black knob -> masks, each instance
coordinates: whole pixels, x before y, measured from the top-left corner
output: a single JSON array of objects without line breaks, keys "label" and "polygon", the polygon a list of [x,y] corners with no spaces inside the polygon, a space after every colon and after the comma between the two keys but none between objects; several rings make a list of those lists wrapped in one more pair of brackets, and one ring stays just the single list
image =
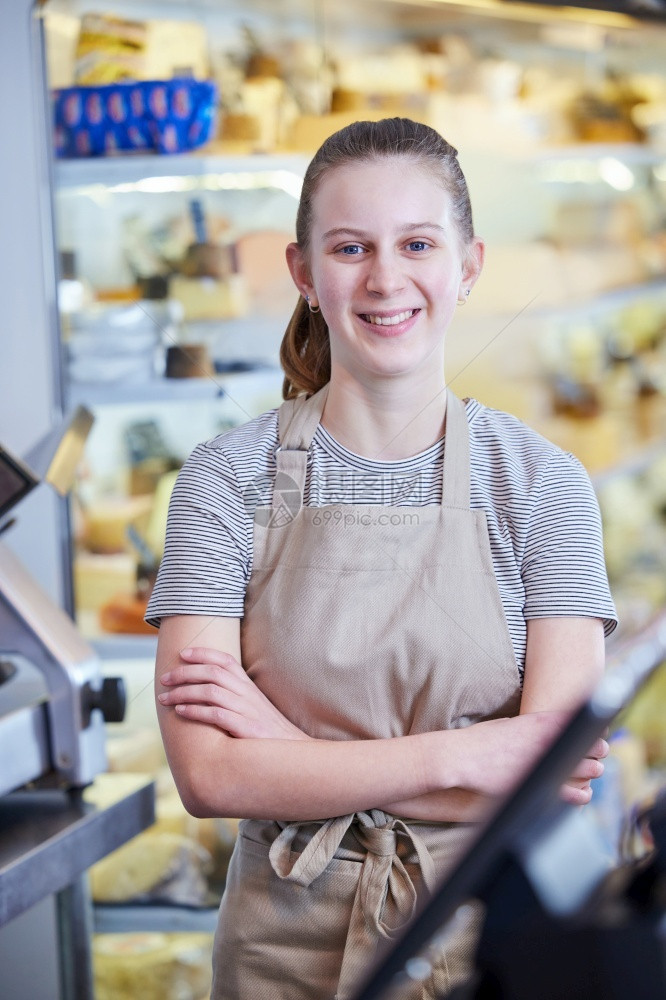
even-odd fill
[{"label": "black knob", "polygon": [[100,709],[105,722],[122,722],[125,716],[126,706],[126,692],[123,677],[108,677],[103,679],[100,689],[93,689],[89,683],[85,684],[81,691],[84,725],[88,725],[92,709]]}]

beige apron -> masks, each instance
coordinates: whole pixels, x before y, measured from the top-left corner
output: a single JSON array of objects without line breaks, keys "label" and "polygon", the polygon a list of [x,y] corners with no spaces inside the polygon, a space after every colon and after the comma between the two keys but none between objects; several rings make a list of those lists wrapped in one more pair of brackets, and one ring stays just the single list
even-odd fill
[{"label": "beige apron", "polygon": [[[378,505],[303,506],[309,446],[324,409],[327,387],[310,398],[286,402],[280,409],[273,506],[255,512],[253,569],[247,592],[241,633],[243,662],[247,672],[281,712],[312,737],[327,739],[385,738],[465,726],[484,719],[517,714],[519,703],[519,675],[494,573],[484,511],[470,509],[469,434],[464,404],[448,391],[441,507],[390,507]],[[474,827],[452,823],[419,823],[371,809],[362,813],[311,823],[245,820],[241,824],[221,908],[214,955],[213,1000],[349,1000],[383,948],[409,920],[423,894],[433,889],[464,847]],[[433,977],[403,994],[411,1000],[425,1000],[465,978],[475,929],[471,926],[446,947]]]}]

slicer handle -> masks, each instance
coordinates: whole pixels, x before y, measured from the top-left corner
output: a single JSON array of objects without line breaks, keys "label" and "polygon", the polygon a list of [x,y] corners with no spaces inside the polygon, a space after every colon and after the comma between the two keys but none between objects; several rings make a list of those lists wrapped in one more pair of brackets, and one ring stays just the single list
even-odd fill
[{"label": "slicer handle", "polygon": [[85,684],[81,691],[83,715],[87,724],[93,709],[100,709],[105,722],[122,722],[125,716],[126,706],[126,692],[123,677],[105,677],[99,690],[92,688],[89,682]]}]

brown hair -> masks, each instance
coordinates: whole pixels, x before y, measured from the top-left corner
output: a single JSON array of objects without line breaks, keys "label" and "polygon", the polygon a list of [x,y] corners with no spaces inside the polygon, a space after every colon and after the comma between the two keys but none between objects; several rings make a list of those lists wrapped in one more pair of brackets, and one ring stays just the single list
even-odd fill
[{"label": "brown hair", "polygon": [[[328,171],[348,163],[377,160],[397,156],[407,157],[430,170],[451,196],[453,217],[463,246],[469,244],[474,237],[471,207],[466,181],[457,159],[457,150],[432,128],[409,119],[393,118],[377,121],[357,121],[331,135],[320,147],[306,170],[296,220],[296,240],[305,256],[309,253],[314,197],[321,179]],[[284,371],[283,396],[286,400],[302,394],[312,395],[330,381],[331,363],[328,327],[321,313],[312,313],[306,301],[301,296],[289,323],[280,348],[280,360]]]}]

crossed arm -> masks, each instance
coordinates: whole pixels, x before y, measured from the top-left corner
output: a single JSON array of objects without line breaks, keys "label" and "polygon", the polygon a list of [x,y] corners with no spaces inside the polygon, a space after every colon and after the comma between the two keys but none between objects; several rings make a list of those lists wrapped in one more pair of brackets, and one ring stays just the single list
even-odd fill
[{"label": "crossed arm", "polygon": [[[376,807],[412,818],[440,821],[478,819],[491,803],[509,790],[559,732],[571,712],[591,688],[603,669],[603,634],[600,620],[576,618],[529,621],[525,683],[519,717],[480,723],[461,730],[442,731],[388,739],[336,741],[310,739],[280,714],[249,679],[241,667],[239,619],[172,616],[161,621],[156,668],[156,687],[158,716],[168,760],[185,807],[194,815],[316,820]],[[563,797],[581,805],[591,798],[589,780],[600,775],[608,746],[599,739],[563,789]]]}]

